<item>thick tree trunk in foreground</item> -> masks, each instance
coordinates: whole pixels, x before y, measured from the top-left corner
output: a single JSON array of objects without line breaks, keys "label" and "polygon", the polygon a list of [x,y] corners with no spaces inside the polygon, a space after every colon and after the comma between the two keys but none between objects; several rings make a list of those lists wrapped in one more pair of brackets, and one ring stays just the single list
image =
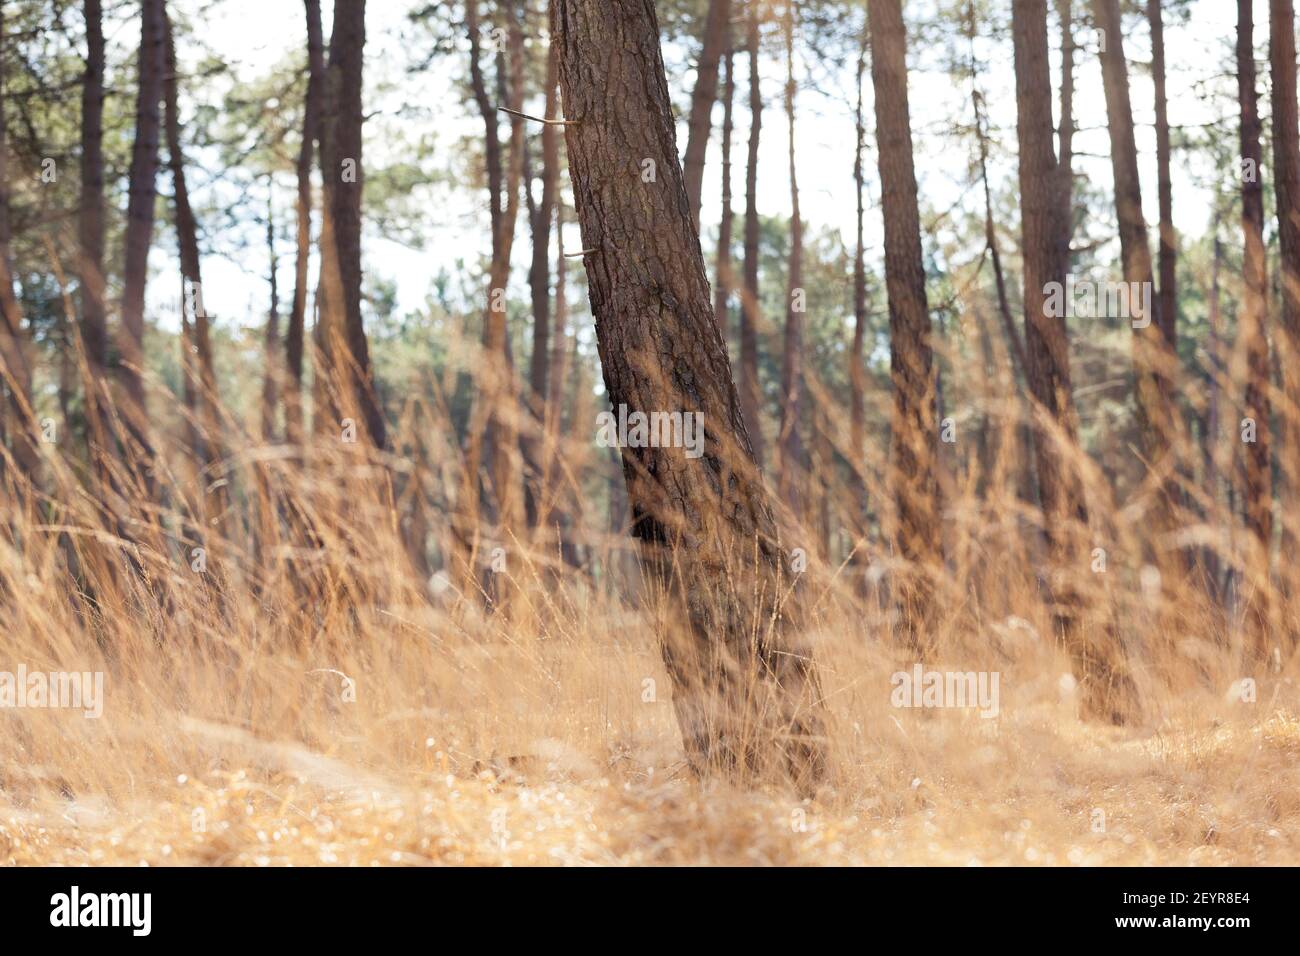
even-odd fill
[{"label": "thick tree trunk in foreground", "polygon": [[287,370],[284,385],[284,400],[286,440],[292,445],[300,445],[304,436],[303,388],[306,313],[309,290],[309,271],[312,204],[312,173],[315,143],[320,137],[320,112],[325,70],[320,0],[305,0],[308,78],[301,140],[296,169],[297,179],[295,269],[295,282],[285,338],[285,362]]},{"label": "thick tree trunk in foreground", "polygon": [[361,207],[363,182],[362,145],[363,62],[365,38],[365,0],[336,0],[326,76],[326,108],[322,121],[321,162],[325,210],[321,239],[323,301],[321,310],[330,375],[337,395],[339,419],[350,419],[376,448],[386,445],[386,428],[374,385],[367,341],[362,320]]},{"label": "thick tree trunk in foreground", "polygon": [[709,0],[700,57],[698,62],[688,124],[688,137],[684,158],[684,177],[693,221],[698,232],[704,169],[708,143],[711,135],[711,114],[717,95],[718,76],[720,60],[730,43],[730,0]]},{"label": "thick tree trunk in foreground", "polygon": [[[815,667],[794,612],[777,525],[756,469],[721,331],[715,322],[704,263],[677,157],[675,129],[659,46],[657,18],[652,0],[559,0],[553,11],[552,34],[560,49],[560,75],[566,116],[574,123],[565,130],[604,381],[613,407],[631,412],[703,415],[703,456],[690,458],[683,447],[622,447],[623,471],[649,581],[668,592],[683,612],[663,635],[663,658],[674,685],[674,704],[688,758],[697,771],[759,772],[779,765],[805,788],[821,776],[824,760],[821,695]],[[659,176],[647,183],[639,175],[645,159],[654,159]]]},{"label": "thick tree trunk in foreground", "polygon": [[937,462],[936,382],[931,341],[932,330],[926,295],[909,115],[906,61],[906,38],[900,0],[869,0],[873,80],[885,240],[885,266],[890,318],[891,370],[894,398],[891,425],[890,481],[897,510],[893,535],[896,555],[911,566],[897,581],[903,633],[911,646],[920,654],[926,654],[934,577],[941,569],[942,555]]},{"label": "thick tree trunk in foreground", "polygon": [[747,26],[746,51],[749,70],[749,108],[751,120],[747,154],[746,181],[746,213],[743,241],[744,248],[743,283],[741,298],[739,346],[740,356],[739,387],[743,416],[752,445],[755,461],[761,470],[764,460],[764,439],[761,420],[762,403],[758,367],[758,328],[762,320],[759,294],[760,244],[761,227],[757,209],[757,177],[763,103],[759,72],[760,43],[757,0],[751,0]]},{"label": "thick tree trunk in foreground", "polygon": [[1255,422],[1255,442],[1242,443],[1245,460],[1245,505],[1247,529],[1253,537],[1243,588],[1247,609],[1247,624],[1256,654],[1264,655],[1268,640],[1269,553],[1272,535],[1272,492],[1270,407],[1269,390],[1271,377],[1266,318],[1268,287],[1264,226],[1261,135],[1253,42],[1253,12],[1251,0],[1238,0],[1237,57],[1242,172],[1242,220],[1244,244],[1242,302],[1238,332],[1244,337],[1247,366],[1244,415]]},{"label": "thick tree trunk in foreground", "polygon": [[[1283,448],[1290,465],[1282,470],[1283,493],[1281,554],[1293,555],[1300,540],[1300,415],[1300,245],[1300,120],[1297,109],[1297,67],[1293,0],[1270,0],[1270,62],[1271,66],[1274,164],[1273,173],[1277,200],[1279,241],[1281,254],[1282,335],[1274,337],[1281,354],[1282,379],[1288,415],[1284,416]],[[1297,625],[1293,623],[1289,637],[1294,647]],[[1283,581],[1284,587],[1291,588],[1291,582]]]},{"label": "thick tree trunk in foreground", "polygon": [[128,456],[136,472],[150,486],[153,451],[150,441],[143,376],[144,303],[148,256],[153,230],[160,133],[160,109],[165,65],[163,0],[143,0],[141,40],[138,61],[139,85],[137,99],[135,135],[129,179],[129,192],[125,244],[124,282],[122,300],[122,335],[119,342],[125,405],[122,409],[134,448]]}]

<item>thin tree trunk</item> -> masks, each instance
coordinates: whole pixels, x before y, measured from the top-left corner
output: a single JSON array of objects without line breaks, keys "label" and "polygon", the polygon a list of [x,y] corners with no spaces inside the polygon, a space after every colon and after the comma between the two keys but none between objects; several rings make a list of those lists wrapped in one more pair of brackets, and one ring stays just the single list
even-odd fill
[{"label": "thin tree trunk", "polygon": [[[825,761],[820,688],[810,650],[804,645],[797,599],[785,602],[787,557],[779,545],[773,512],[756,469],[721,331],[714,319],[705,267],[680,168],[654,4],[648,0],[614,4],[599,0],[558,0],[551,30],[561,49],[560,74],[566,114],[578,122],[565,128],[571,172],[586,257],[588,285],[606,389],[612,406],[635,412],[675,412],[704,415],[706,446],[698,459],[677,447],[623,447],[621,457],[633,518],[650,582],[667,592],[682,613],[666,616],[662,654],[674,686],[673,701],[688,758],[696,770],[754,773],[780,764],[798,784],[808,789],[822,774]],[[660,174],[652,184],[628,174],[646,157],[654,159]]]},{"label": "thin tree trunk", "polygon": [[286,437],[290,445],[299,446],[303,440],[303,387],[306,312],[309,289],[309,272],[312,205],[312,175],[315,142],[320,138],[320,112],[325,70],[320,0],[305,0],[308,82],[305,96],[302,135],[296,166],[297,182],[295,275],[293,296],[285,339],[285,361],[287,369],[284,398]]},{"label": "thin tree trunk", "polygon": [[[856,207],[856,225],[853,285],[854,327],[849,359],[850,405],[850,479],[853,493],[851,530],[855,538],[855,550],[864,546],[868,502],[865,477],[866,384],[865,345],[868,318],[865,255],[865,182],[863,158],[866,133],[863,92],[870,38],[868,26],[864,18],[856,67],[855,146],[853,170]],[[855,564],[861,564],[865,557],[855,551]]]},{"label": "thin tree trunk", "polygon": [[1070,248],[1074,230],[1073,187],[1073,140],[1075,124],[1073,105],[1074,97],[1074,58],[1076,46],[1073,36],[1072,0],[1055,0],[1061,40],[1061,78],[1059,94],[1059,114],[1058,141],[1059,145],[1058,168],[1061,209],[1059,221],[1062,248],[1059,254],[1069,270],[1071,262]]},{"label": "thin tree trunk", "polygon": [[279,314],[278,259],[275,242],[273,193],[271,189],[271,181],[268,176],[268,189],[266,235],[269,270],[268,274],[270,299],[264,343],[265,366],[264,371],[261,410],[261,436],[264,443],[274,442],[278,387],[280,382],[279,369]]},{"label": "thin tree trunk", "polygon": [[723,99],[724,111],[722,131],[722,205],[717,252],[716,279],[714,291],[715,319],[724,333],[730,328],[729,313],[729,303],[733,285],[732,252],[734,217],[733,211],[731,143],[733,134],[733,111],[735,88],[734,65],[734,51],[729,47],[724,58],[725,74]]},{"label": "thin tree trunk", "polygon": [[[558,127],[550,122],[542,126],[542,189],[539,203],[531,218],[532,230],[532,260],[529,273],[533,318],[533,332],[529,379],[534,413],[538,422],[546,423],[546,407],[549,390],[551,351],[550,247],[559,178]],[[549,521],[543,502],[548,493],[544,480],[545,465],[539,453],[537,440],[529,436],[521,445],[528,460],[528,512],[530,524],[546,526]],[[558,109],[558,59],[552,45],[546,54],[545,119],[555,119]]]},{"label": "thin tree trunk", "polygon": [[[209,468],[217,458],[219,445],[218,395],[210,340],[208,315],[203,305],[201,272],[196,220],[190,204],[185,172],[185,162],[180,139],[180,122],[178,114],[178,82],[174,41],[170,20],[164,11],[165,76],[163,81],[165,129],[170,171],[173,183],[174,215],[181,270],[181,287],[183,320],[193,332],[193,352],[183,335],[182,372],[186,380],[186,395],[197,397],[197,421],[191,421],[191,449],[195,462],[202,468]],[[223,499],[214,502],[216,514],[223,510]],[[213,475],[208,475],[202,483],[205,487],[212,484]]]},{"label": "thin tree trunk", "polygon": [[[1161,0],[1147,0],[1147,13],[1152,45],[1152,71],[1154,94],[1159,220],[1159,245],[1158,254],[1159,296],[1156,316],[1170,353],[1176,355],[1176,319],[1177,305],[1176,282],[1177,239],[1172,219],[1171,144],[1167,105],[1165,57]],[[1162,385],[1167,389],[1164,400],[1172,406],[1174,399],[1172,369],[1170,375],[1163,377]]]},{"label": "thin tree trunk", "polygon": [[[0,96],[0,364],[0,384],[8,393],[8,401],[15,425],[11,435],[12,454],[22,476],[26,481],[36,481],[39,469],[39,451],[37,446],[36,424],[32,407],[31,374],[22,311],[14,290],[14,277],[12,269],[9,185],[7,166],[7,135],[2,96]],[[2,15],[0,12],[0,94],[7,68]]]},{"label": "thin tree trunk", "polygon": [[100,0],[85,0],[84,10],[87,38],[87,60],[82,92],[80,182],[78,225],[79,246],[77,262],[81,310],[80,331],[86,366],[84,387],[90,457],[102,484],[106,481],[106,462],[113,452],[112,429],[107,407],[108,337],[105,309],[104,250],[104,172],[102,152],[105,54]]},{"label": "thin tree trunk", "polygon": [[751,119],[746,172],[746,216],[744,228],[744,270],[740,317],[740,390],[742,411],[758,468],[762,468],[764,460],[764,440],[761,417],[762,401],[758,367],[758,328],[762,320],[759,282],[761,226],[757,208],[757,178],[763,101],[759,73],[760,40],[758,0],[749,0],[746,48],[749,70],[749,107]]},{"label": "thin tree trunk", "polygon": [[1253,9],[1251,0],[1238,0],[1237,44],[1236,48],[1240,115],[1240,143],[1242,162],[1242,220],[1244,243],[1243,276],[1243,298],[1238,331],[1244,337],[1247,368],[1244,415],[1254,421],[1256,438],[1245,446],[1245,504],[1247,529],[1253,538],[1247,560],[1247,627],[1256,655],[1265,655],[1268,641],[1269,553],[1272,535],[1271,416],[1269,395],[1270,365],[1266,319],[1268,283],[1264,234],[1263,188],[1261,178],[1262,157],[1253,38]]},{"label": "thin tree trunk", "polygon": [[936,447],[937,439],[936,394],[931,325],[926,294],[909,117],[906,59],[906,36],[900,0],[869,0],[872,66],[884,227],[886,280],[890,317],[891,370],[894,398],[891,425],[890,483],[897,508],[892,536],[896,555],[910,564],[896,587],[904,636],[916,653],[927,655],[934,579],[941,569],[942,553]]},{"label": "thin tree trunk", "polygon": [[153,231],[160,132],[160,111],[165,63],[164,20],[165,16],[163,0],[142,0],[141,39],[138,60],[139,85],[137,98],[135,132],[130,173],[125,245],[124,282],[122,300],[122,333],[119,348],[125,402],[124,415],[131,440],[135,446],[130,455],[136,475],[142,480],[142,489],[152,495],[153,480],[151,475],[153,452],[149,432],[143,374],[144,305],[148,266],[147,260]]},{"label": "thin tree trunk", "polygon": [[710,0],[705,22],[701,54],[698,62],[688,125],[688,138],[684,158],[684,176],[693,221],[698,231],[705,158],[712,128],[711,115],[717,92],[719,65],[722,54],[730,47],[730,0]]},{"label": "thin tree trunk", "polygon": [[791,200],[790,243],[788,261],[786,314],[782,374],[782,391],[779,484],[781,498],[797,522],[803,518],[807,464],[802,434],[805,387],[803,363],[803,319],[806,291],[803,287],[803,225],[800,211],[795,146],[795,98],[797,89],[794,76],[794,3],[787,1],[784,18],[787,74],[785,89],[785,107],[788,125],[788,168]]}]

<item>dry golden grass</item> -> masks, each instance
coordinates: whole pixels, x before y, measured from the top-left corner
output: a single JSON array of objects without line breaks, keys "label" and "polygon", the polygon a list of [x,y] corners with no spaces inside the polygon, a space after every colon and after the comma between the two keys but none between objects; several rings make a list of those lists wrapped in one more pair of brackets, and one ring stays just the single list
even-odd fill
[{"label": "dry golden grass", "polygon": [[[546,541],[480,541],[504,546],[513,594],[507,612],[485,613],[481,597],[429,586],[413,573],[399,524],[414,467],[400,452],[381,462],[323,437],[301,467],[280,449],[225,442],[234,508],[222,532],[195,519],[196,476],[162,468],[162,508],[130,510],[121,539],[85,475],[47,449],[46,495],[37,513],[13,509],[12,533],[0,542],[0,669],[105,671],[105,714],[95,721],[64,710],[0,710],[0,860],[11,864],[380,865],[431,864],[1057,864],[1295,864],[1300,862],[1300,709],[1295,652],[1253,663],[1238,619],[1215,610],[1191,581],[1166,582],[1159,594],[1141,571],[1145,536],[1140,510],[1108,504],[1106,486],[1092,473],[1090,508],[1111,557],[1101,598],[1119,624],[1143,698],[1143,717],[1123,728],[1082,721],[1067,658],[1049,635],[1032,522],[1007,472],[949,479],[945,548],[949,558],[932,667],[1001,673],[1000,716],[892,707],[890,675],[913,664],[892,637],[891,621],[863,566],[813,558],[807,580],[829,716],[831,776],[815,797],[803,800],[778,782],[750,789],[694,779],[686,769],[652,622],[614,557],[621,544],[587,508],[580,528],[595,575],[558,567]],[[456,475],[425,442],[425,512],[440,560],[447,554]],[[579,435],[565,460],[573,496],[602,468]],[[888,568],[885,546],[874,538],[862,544],[864,559]],[[284,515],[306,515],[317,538],[309,544]],[[1253,703],[1231,696],[1241,677],[1257,680]],[[384,504],[384,473],[395,477],[399,508]],[[207,547],[207,571],[191,570],[192,547]],[[887,501],[876,475],[866,475],[873,503]],[[1157,630],[1176,609],[1180,634]],[[82,587],[71,586],[70,555],[75,555]],[[167,447],[163,460],[185,462],[183,450]],[[269,531],[258,516],[279,512]]]}]

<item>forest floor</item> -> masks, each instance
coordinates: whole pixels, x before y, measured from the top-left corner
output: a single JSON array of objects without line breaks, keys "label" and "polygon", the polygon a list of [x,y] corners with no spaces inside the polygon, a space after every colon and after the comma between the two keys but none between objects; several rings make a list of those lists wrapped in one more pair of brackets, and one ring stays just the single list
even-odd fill
[{"label": "forest floor", "polygon": [[[119,677],[103,718],[67,728],[68,717],[7,711],[0,775],[0,862],[23,864],[391,865],[478,864],[1260,865],[1300,863],[1300,715],[1289,679],[1261,683],[1257,704],[1183,695],[1142,727],[1115,728],[1080,722],[1061,686],[1060,659],[1048,653],[1007,670],[1000,716],[987,721],[970,712],[901,710],[890,705],[888,663],[864,664],[872,649],[823,653],[832,725],[833,776],[815,798],[803,800],[781,789],[747,790],[695,781],[684,768],[665,681],[651,643],[631,630],[599,647],[555,641],[493,649],[478,646],[412,658],[397,647],[343,667],[358,675],[355,701],[340,703],[295,654],[280,657],[276,691],[244,674],[233,688],[193,658]],[[400,707],[395,702],[419,697],[426,706]]]}]

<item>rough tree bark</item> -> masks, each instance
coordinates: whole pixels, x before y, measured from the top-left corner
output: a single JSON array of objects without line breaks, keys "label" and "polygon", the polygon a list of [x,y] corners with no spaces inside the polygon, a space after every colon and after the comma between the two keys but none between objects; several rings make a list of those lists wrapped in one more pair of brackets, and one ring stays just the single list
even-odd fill
[{"label": "rough tree bark", "polygon": [[[787,600],[786,557],[779,545],[775,517],[758,475],[721,331],[715,322],[704,263],[683,180],[653,1],[559,0],[553,9],[552,34],[560,49],[560,79],[567,118],[566,138],[600,358],[609,401],[632,412],[702,414],[706,440],[702,458],[688,458],[683,447],[622,447],[620,457],[648,581],[667,592],[682,614],[665,616],[662,647],[687,756],[697,771],[736,771],[745,776],[779,765],[804,788],[820,777],[824,764],[821,694],[816,669],[797,617],[798,601]],[[657,165],[655,182],[643,182],[639,171],[647,158]]]},{"label": "rough tree bark", "polygon": [[905,29],[900,0],[869,0],[871,54],[884,227],[886,282],[890,318],[891,374],[894,396],[891,423],[890,483],[896,506],[892,538],[897,557],[910,565],[895,581],[902,632],[909,645],[922,657],[929,652],[928,621],[931,615],[934,577],[943,565],[937,466],[936,382],[931,340],[932,332],[926,294],[908,101]]},{"label": "rough tree bark", "polygon": [[297,185],[296,220],[295,282],[285,338],[285,360],[287,372],[284,384],[284,400],[286,438],[290,445],[300,445],[303,439],[303,382],[307,301],[309,292],[309,272],[312,205],[312,174],[315,144],[320,135],[320,112],[325,70],[320,0],[305,0],[308,81],[304,102],[302,137],[296,165]]},{"label": "rough tree bark", "polygon": [[709,0],[702,41],[702,48],[697,67],[688,124],[688,137],[684,158],[684,176],[693,221],[698,231],[705,159],[712,128],[711,115],[717,92],[719,65],[722,56],[730,44],[730,0]]}]

